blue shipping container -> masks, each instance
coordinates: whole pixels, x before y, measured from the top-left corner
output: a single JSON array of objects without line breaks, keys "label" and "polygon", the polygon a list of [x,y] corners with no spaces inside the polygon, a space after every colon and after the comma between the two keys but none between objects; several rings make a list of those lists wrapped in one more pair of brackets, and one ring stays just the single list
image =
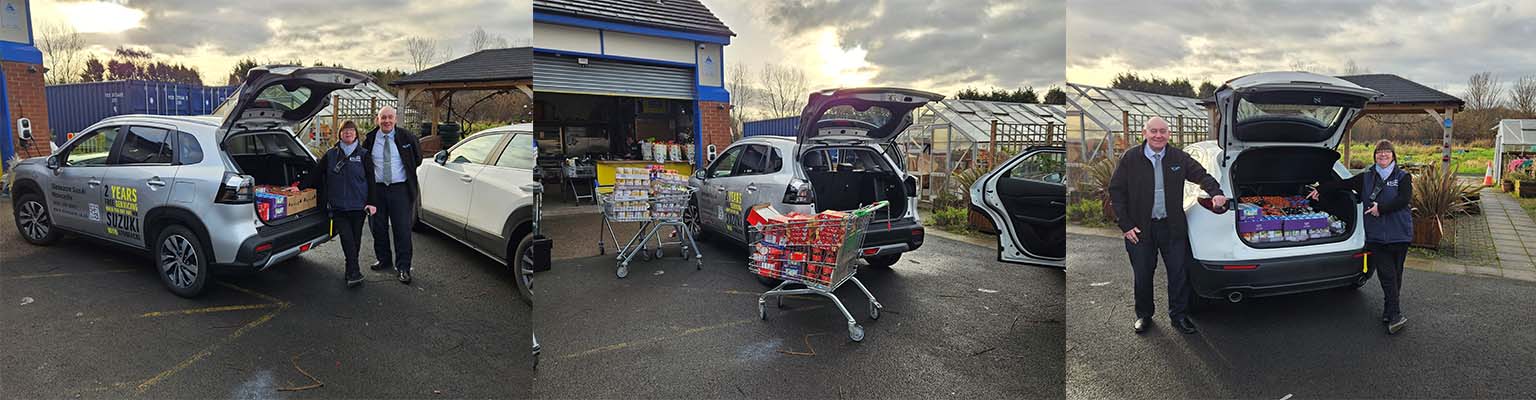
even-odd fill
[{"label": "blue shipping container", "polygon": [[82,83],[46,86],[46,94],[49,110],[49,121],[55,143],[62,144],[70,133],[76,133],[107,117],[130,114],[175,115],[208,115],[234,91],[235,87],[213,87],[173,83],[132,80]]},{"label": "blue shipping container", "polygon": [[744,122],[742,132],[744,137],[764,135],[793,137],[796,133],[798,122],[798,116],[746,122]]}]

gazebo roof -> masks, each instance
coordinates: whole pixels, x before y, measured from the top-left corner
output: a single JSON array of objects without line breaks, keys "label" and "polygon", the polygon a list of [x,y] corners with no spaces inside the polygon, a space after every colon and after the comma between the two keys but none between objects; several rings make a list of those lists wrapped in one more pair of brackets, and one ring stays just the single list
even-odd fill
[{"label": "gazebo roof", "polygon": [[533,75],[531,65],[532,47],[519,48],[493,49],[482,50],[411,74],[392,82],[391,86],[406,86],[428,84],[531,80]]},{"label": "gazebo roof", "polygon": [[1466,103],[1462,100],[1451,95],[1396,75],[1390,74],[1367,74],[1359,75],[1338,76],[1339,78],[1383,93],[1382,97],[1373,100],[1370,104],[1385,105],[1431,105],[1440,107],[1453,106],[1459,109]]}]

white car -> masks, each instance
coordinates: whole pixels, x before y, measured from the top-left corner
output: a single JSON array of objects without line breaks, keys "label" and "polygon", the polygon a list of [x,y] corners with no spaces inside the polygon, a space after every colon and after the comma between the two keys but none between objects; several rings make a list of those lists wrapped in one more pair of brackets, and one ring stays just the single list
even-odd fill
[{"label": "white car", "polygon": [[[1379,92],[1333,77],[1301,72],[1270,72],[1244,76],[1225,83],[1214,95],[1219,112],[1216,140],[1197,143],[1183,149],[1215,176],[1234,203],[1247,196],[1274,195],[1307,195],[1310,184],[1351,177],[1335,148],[1368,101],[1380,96]],[[1184,199],[1193,258],[1197,261],[1188,270],[1197,299],[1225,298],[1234,303],[1250,298],[1342,287],[1360,287],[1368,281],[1372,272],[1365,268],[1364,232],[1359,226],[1363,211],[1351,191],[1322,192],[1316,207],[1342,221],[1345,230],[1339,234],[1305,240],[1263,242],[1247,240],[1238,233],[1239,212],[1216,213],[1199,201],[1203,193],[1194,184],[1186,184]]]},{"label": "white car", "polygon": [[502,263],[513,267],[520,294],[525,302],[531,304],[531,273],[547,267],[549,242],[534,235],[537,221],[535,193],[539,189],[533,175],[536,151],[531,124],[518,124],[488,129],[467,137],[449,149],[436,153],[433,162],[423,163],[417,171],[421,189],[420,209],[417,214],[420,222],[437,230]]},{"label": "white car", "polygon": [[971,211],[985,217],[976,229],[985,233],[999,235],[999,261],[1055,268],[1065,268],[1066,234],[1064,173],[1066,150],[1061,147],[1030,147],[975,181],[970,189]]}]

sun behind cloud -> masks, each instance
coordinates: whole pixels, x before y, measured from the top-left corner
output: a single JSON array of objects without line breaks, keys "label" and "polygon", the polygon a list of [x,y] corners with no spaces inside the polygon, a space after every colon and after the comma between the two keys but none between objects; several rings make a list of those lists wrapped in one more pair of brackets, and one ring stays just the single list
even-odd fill
[{"label": "sun behind cloud", "polygon": [[73,28],[80,33],[117,33],[142,26],[141,22],[146,16],[145,12],[114,2],[105,2],[96,2],[60,3],[56,5]]}]

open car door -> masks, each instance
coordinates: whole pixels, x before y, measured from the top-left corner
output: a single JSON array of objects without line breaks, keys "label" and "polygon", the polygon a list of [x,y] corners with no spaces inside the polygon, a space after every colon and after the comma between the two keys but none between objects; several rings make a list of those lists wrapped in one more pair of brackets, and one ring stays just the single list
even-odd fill
[{"label": "open car door", "polygon": [[1065,199],[1065,149],[1061,147],[1031,147],[977,180],[971,187],[971,208],[989,220],[999,239],[999,261],[1065,269],[1066,236]]}]

